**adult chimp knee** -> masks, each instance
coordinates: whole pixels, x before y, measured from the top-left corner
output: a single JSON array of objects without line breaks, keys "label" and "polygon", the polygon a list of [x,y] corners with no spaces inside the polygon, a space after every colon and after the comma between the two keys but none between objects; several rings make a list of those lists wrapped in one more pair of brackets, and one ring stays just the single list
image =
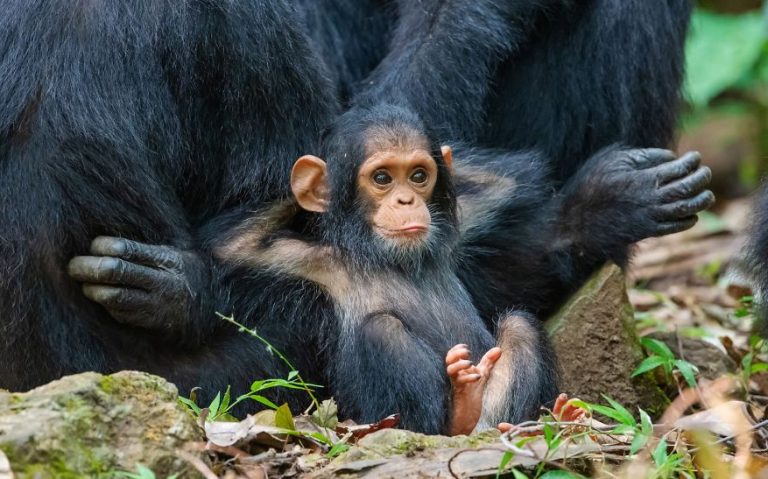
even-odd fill
[{"label": "adult chimp knee", "polygon": [[[288,176],[293,158],[315,146],[321,129],[333,117],[336,106],[321,67],[295,23],[295,12],[284,2],[87,2],[19,2],[0,17],[0,70],[4,79],[0,94],[0,255],[0,387],[22,391],[65,374],[88,370],[108,372],[124,369],[140,369],[164,375],[183,389],[202,385],[208,394],[229,385],[242,390],[262,370],[277,367],[261,347],[245,343],[240,334],[215,319],[215,311],[228,312],[233,288],[259,289],[248,275],[218,267],[207,249],[210,241],[251,208],[288,194]],[[279,328],[259,324],[267,334]],[[282,330],[275,347],[284,345]],[[84,254],[69,266],[70,258]]]}]

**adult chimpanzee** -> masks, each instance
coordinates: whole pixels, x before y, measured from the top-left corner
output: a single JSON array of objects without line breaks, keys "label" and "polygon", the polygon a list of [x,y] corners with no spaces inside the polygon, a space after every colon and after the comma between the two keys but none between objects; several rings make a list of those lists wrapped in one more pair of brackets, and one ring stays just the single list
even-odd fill
[{"label": "adult chimpanzee", "polygon": [[[478,353],[492,348],[494,332],[501,350],[479,361],[487,366],[497,360],[486,386],[481,424],[485,426],[532,417],[540,405],[555,398],[554,358],[536,318],[505,312],[489,318],[475,307],[475,299],[458,272],[471,267],[469,275],[480,284],[496,271],[472,258],[480,249],[490,254],[508,247],[497,240],[501,236],[529,247],[528,255],[535,261],[564,244],[563,252],[584,247],[613,247],[624,240],[610,236],[588,238],[564,234],[560,225],[563,203],[589,200],[582,191],[569,192],[564,199],[553,197],[538,158],[532,155],[505,156],[500,163],[505,169],[516,163],[515,173],[491,170],[484,158],[482,170],[472,166],[474,151],[464,149],[464,165],[456,168],[459,197],[455,196],[451,172],[452,150],[446,146],[440,149],[414,114],[399,107],[380,106],[355,108],[344,114],[328,133],[320,149],[328,163],[315,156],[302,156],[293,167],[291,182],[296,201],[277,204],[242,223],[216,251],[221,260],[266,276],[295,278],[302,281],[293,287],[326,297],[331,306],[316,324],[331,360],[326,367],[327,383],[345,415],[368,422],[398,410],[405,427],[428,432],[467,432],[461,421],[472,393],[454,391],[453,399],[464,401],[450,409],[449,381],[441,359],[455,344],[465,344]],[[613,151],[592,160],[588,166],[595,175],[619,162],[631,162],[645,181],[629,186],[647,202],[633,205],[628,231],[649,226],[679,228],[689,223],[688,217],[706,205],[710,192],[700,193],[709,177],[697,168],[698,158],[692,154],[677,160],[664,150]],[[255,293],[246,294],[234,308],[262,318],[288,307],[293,300],[273,294],[254,304]],[[608,176],[599,176],[600,182],[615,187]],[[310,316],[293,305],[294,315]]]},{"label": "adult chimpanzee", "polygon": [[755,311],[758,321],[754,328],[764,337],[768,337],[768,189],[765,185],[758,195],[754,207],[753,221],[751,226],[750,237],[746,250],[747,256],[747,264],[751,278],[754,283],[754,287],[756,299],[756,307]]},{"label": "adult chimpanzee", "polygon": [[[604,155],[611,144],[645,147],[669,146],[676,121],[683,64],[683,47],[691,10],[690,0],[651,1],[643,0],[520,0],[396,1],[306,0],[301,9],[315,48],[336,75],[337,92],[345,103],[364,104],[384,102],[406,105],[421,115],[442,142],[515,151],[534,148],[550,163],[555,185],[562,193],[579,187],[587,195],[591,188],[585,174],[581,169],[591,158]],[[491,256],[479,254],[477,260],[497,269],[492,282],[476,288],[472,277],[463,277],[475,298],[484,298],[489,290],[496,304],[481,303],[482,310],[515,305],[546,315],[607,258],[625,265],[631,238],[673,232],[670,228],[651,229],[639,227],[635,235],[624,236],[626,229],[616,225],[610,211],[620,202],[627,211],[633,211],[629,193],[620,201],[613,189],[597,187],[605,196],[592,195],[589,200],[576,202],[562,227],[580,229],[586,235],[610,235],[627,240],[613,250],[588,249],[569,256],[578,262],[557,260],[554,252],[544,262],[528,261],[525,245],[508,238],[497,238],[513,248]],[[616,164],[610,174],[617,187],[634,184],[640,174],[632,164]],[[489,151],[481,156],[503,171],[499,152]],[[582,206],[589,203],[590,215],[585,215]],[[582,228],[584,218],[595,228]]]},{"label": "adult chimpanzee", "polygon": [[[217,269],[203,243],[219,226],[206,228],[214,218],[221,223],[254,206],[287,195],[290,166],[298,155],[313,148],[323,126],[335,115],[336,106],[319,61],[313,56],[286,2],[216,1],[77,2],[54,0],[43,2],[6,2],[0,25],[0,311],[0,388],[23,390],[67,374],[88,370],[105,372],[136,368],[164,375],[185,388],[201,384],[209,392],[232,385],[245,386],[254,378],[253,364],[270,361],[256,344],[215,320],[214,311],[220,308],[214,293],[230,291],[217,280]],[[102,238],[93,243],[93,254],[120,255],[127,260],[81,258],[69,268],[75,278],[95,269],[110,274],[98,276],[102,285],[116,282],[131,285],[128,289],[85,287],[67,275],[67,263],[100,235],[129,238],[143,243]],[[289,332],[276,339],[276,347],[295,339]],[[300,352],[312,356],[311,344]]]}]

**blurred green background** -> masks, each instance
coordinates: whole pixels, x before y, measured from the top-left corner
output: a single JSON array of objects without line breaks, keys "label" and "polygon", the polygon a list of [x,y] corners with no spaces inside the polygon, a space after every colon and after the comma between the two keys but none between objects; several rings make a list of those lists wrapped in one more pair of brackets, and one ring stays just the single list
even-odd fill
[{"label": "blurred green background", "polygon": [[705,162],[713,169],[713,188],[720,198],[745,195],[757,186],[761,177],[768,173],[768,0],[701,0],[694,14],[687,49],[687,77],[685,85],[686,108],[682,117],[679,141],[679,151],[694,149],[701,151]]}]

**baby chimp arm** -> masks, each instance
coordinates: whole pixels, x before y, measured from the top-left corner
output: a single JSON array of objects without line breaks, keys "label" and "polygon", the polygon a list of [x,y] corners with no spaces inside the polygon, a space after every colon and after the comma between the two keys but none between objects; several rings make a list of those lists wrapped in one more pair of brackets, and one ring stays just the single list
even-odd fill
[{"label": "baby chimp arm", "polygon": [[592,273],[608,259],[625,266],[629,245],[643,239],[685,230],[696,222],[696,213],[710,206],[715,198],[707,189],[710,177],[709,168],[699,166],[698,154],[690,153],[678,159],[669,151],[656,149],[634,150],[611,148],[596,154],[558,194],[550,184],[542,162],[534,154],[512,154],[489,150],[456,151],[456,180],[459,197],[462,238],[460,275],[485,318],[492,318],[508,308],[526,309],[542,316],[549,314]]}]

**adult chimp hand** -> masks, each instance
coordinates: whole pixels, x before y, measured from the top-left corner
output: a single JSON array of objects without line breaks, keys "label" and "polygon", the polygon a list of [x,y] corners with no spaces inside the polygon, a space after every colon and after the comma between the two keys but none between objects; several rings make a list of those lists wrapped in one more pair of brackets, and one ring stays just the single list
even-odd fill
[{"label": "adult chimp hand", "polygon": [[593,156],[563,190],[563,217],[570,230],[582,230],[581,236],[587,235],[581,243],[606,244],[594,239],[607,235],[626,244],[654,236],[659,236],[683,231],[693,226],[697,220],[696,214],[712,205],[715,199],[713,193],[706,189],[711,179],[710,168],[700,166],[700,154],[691,151],[678,159],[672,151],[657,149],[618,149],[612,148]]},{"label": "adult chimp hand", "polygon": [[182,330],[189,325],[191,315],[204,309],[208,302],[209,269],[195,253],[168,246],[146,244],[115,237],[100,236],[93,240],[90,247],[91,256],[76,256],[69,262],[68,273],[74,279],[83,283],[83,293],[90,299],[100,304],[119,322],[150,329]]}]

